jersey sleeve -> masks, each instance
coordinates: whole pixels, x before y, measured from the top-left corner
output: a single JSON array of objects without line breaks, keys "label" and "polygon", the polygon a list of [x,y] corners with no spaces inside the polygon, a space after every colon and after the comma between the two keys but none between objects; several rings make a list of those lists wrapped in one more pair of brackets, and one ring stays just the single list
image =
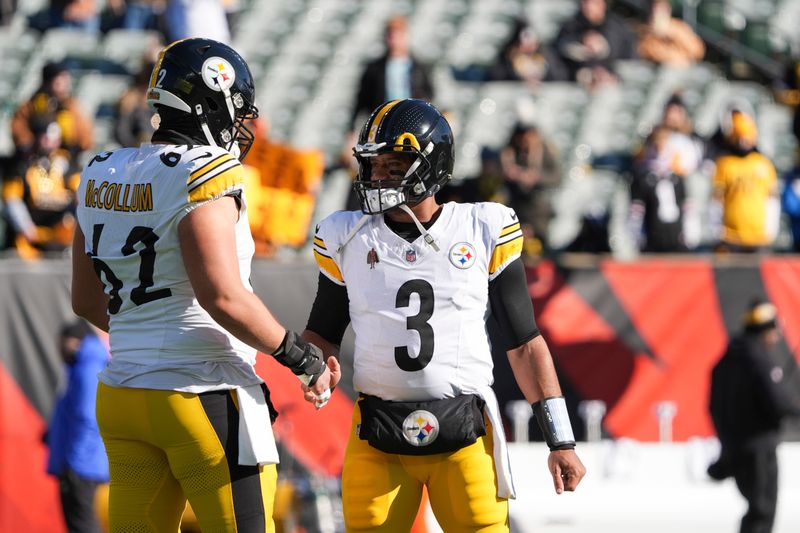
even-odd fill
[{"label": "jersey sleeve", "polygon": [[338,240],[335,237],[337,224],[336,218],[329,217],[320,222],[316,229],[313,241],[313,254],[321,273],[337,285],[344,286],[345,282],[339,265],[336,258],[335,247]]},{"label": "jersey sleeve", "polygon": [[730,164],[730,159],[727,157],[720,157],[717,162],[714,175],[712,179],[713,187],[718,193],[723,192],[728,185],[728,167]]},{"label": "jersey sleeve", "polygon": [[488,268],[489,280],[496,278],[507,266],[521,255],[523,243],[523,236],[517,216],[513,209],[499,204],[488,204],[492,206],[487,220],[490,232],[490,252]]},{"label": "jersey sleeve", "polygon": [[187,198],[188,202],[187,212],[198,206],[244,188],[245,172],[239,160],[223,149],[211,147],[202,147],[188,152],[184,157],[189,157],[192,164],[186,183]]}]

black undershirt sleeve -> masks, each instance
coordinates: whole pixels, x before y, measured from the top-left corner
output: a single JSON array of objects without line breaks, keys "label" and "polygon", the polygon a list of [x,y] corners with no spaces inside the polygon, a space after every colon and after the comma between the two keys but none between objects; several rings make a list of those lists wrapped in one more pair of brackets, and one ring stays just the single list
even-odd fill
[{"label": "black undershirt sleeve", "polygon": [[489,282],[489,297],[492,313],[499,326],[504,338],[506,351],[519,347],[540,334],[539,330],[535,322],[532,302],[528,290],[524,266],[520,257],[511,263],[493,280]]},{"label": "black undershirt sleeve", "polygon": [[313,331],[332,344],[340,346],[346,329],[350,322],[349,309],[349,300],[346,287],[335,283],[320,272],[318,279],[318,290],[309,317],[306,329]]}]

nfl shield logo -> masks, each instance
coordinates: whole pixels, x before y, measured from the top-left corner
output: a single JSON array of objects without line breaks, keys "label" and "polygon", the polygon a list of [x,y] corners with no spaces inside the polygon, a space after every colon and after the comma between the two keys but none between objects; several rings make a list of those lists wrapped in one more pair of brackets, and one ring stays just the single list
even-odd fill
[{"label": "nfl shield logo", "polygon": [[413,249],[407,249],[405,253],[405,260],[410,263],[412,263],[416,261],[416,251]]}]

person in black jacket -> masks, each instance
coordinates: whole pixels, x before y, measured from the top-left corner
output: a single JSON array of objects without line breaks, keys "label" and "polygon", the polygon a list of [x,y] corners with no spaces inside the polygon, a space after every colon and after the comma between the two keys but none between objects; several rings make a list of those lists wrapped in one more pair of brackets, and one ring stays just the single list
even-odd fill
[{"label": "person in black jacket", "polygon": [[569,69],[571,78],[591,88],[595,88],[608,83],[612,83],[616,78],[614,63],[619,60],[636,58],[637,38],[619,17],[608,11],[606,0],[581,0],[578,13],[563,25],[556,39],[556,48]]},{"label": "person in black jacket", "polygon": [[775,305],[762,300],[754,300],[745,316],[743,332],[732,339],[724,355],[712,370],[710,412],[721,443],[720,459],[709,467],[708,474],[719,481],[733,475],[740,493],[747,499],[749,507],[741,522],[740,533],[770,533],[775,519],[778,490],[778,463],[776,450],[780,439],[781,422],[786,416],[800,415],[800,403],[787,384],[797,369],[797,362],[790,356],[781,362],[777,348],[781,338]]},{"label": "person in black jacket", "polygon": [[407,19],[402,16],[393,16],[386,22],[385,39],[386,51],[384,55],[366,65],[361,78],[355,106],[352,117],[351,124],[355,123],[360,114],[368,115],[383,103],[391,100],[413,98],[431,101],[435,95],[428,67],[411,56]]}]

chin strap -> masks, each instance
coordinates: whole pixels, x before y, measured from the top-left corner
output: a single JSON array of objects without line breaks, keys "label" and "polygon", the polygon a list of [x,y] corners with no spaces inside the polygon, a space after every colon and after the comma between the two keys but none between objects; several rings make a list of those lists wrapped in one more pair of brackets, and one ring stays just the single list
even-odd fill
[{"label": "chin strap", "polygon": [[[410,216],[423,237],[424,241],[436,251],[440,250],[435,240],[419,221],[411,209],[406,204],[402,204],[397,207],[405,212]],[[346,245],[350,242],[355,235],[372,215],[364,214],[358,221],[353,228],[347,235],[342,243],[337,249],[337,253],[341,254]]]},{"label": "chin strap", "polygon": [[203,107],[198,103],[195,107],[195,112],[200,122],[200,126],[210,146],[217,146],[217,145],[211,132],[207,122],[203,119]]},{"label": "chin strap", "polygon": [[433,248],[437,252],[440,250],[434,238],[431,236],[420,222],[411,209],[405,204],[398,205],[398,207],[410,216],[423,237],[426,243]]},{"label": "chin strap", "polygon": [[348,233],[343,242],[337,249],[337,253],[341,254],[344,248],[355,235],[367,221],[373,215],[364,214],[358,221],[350,232]]}]

